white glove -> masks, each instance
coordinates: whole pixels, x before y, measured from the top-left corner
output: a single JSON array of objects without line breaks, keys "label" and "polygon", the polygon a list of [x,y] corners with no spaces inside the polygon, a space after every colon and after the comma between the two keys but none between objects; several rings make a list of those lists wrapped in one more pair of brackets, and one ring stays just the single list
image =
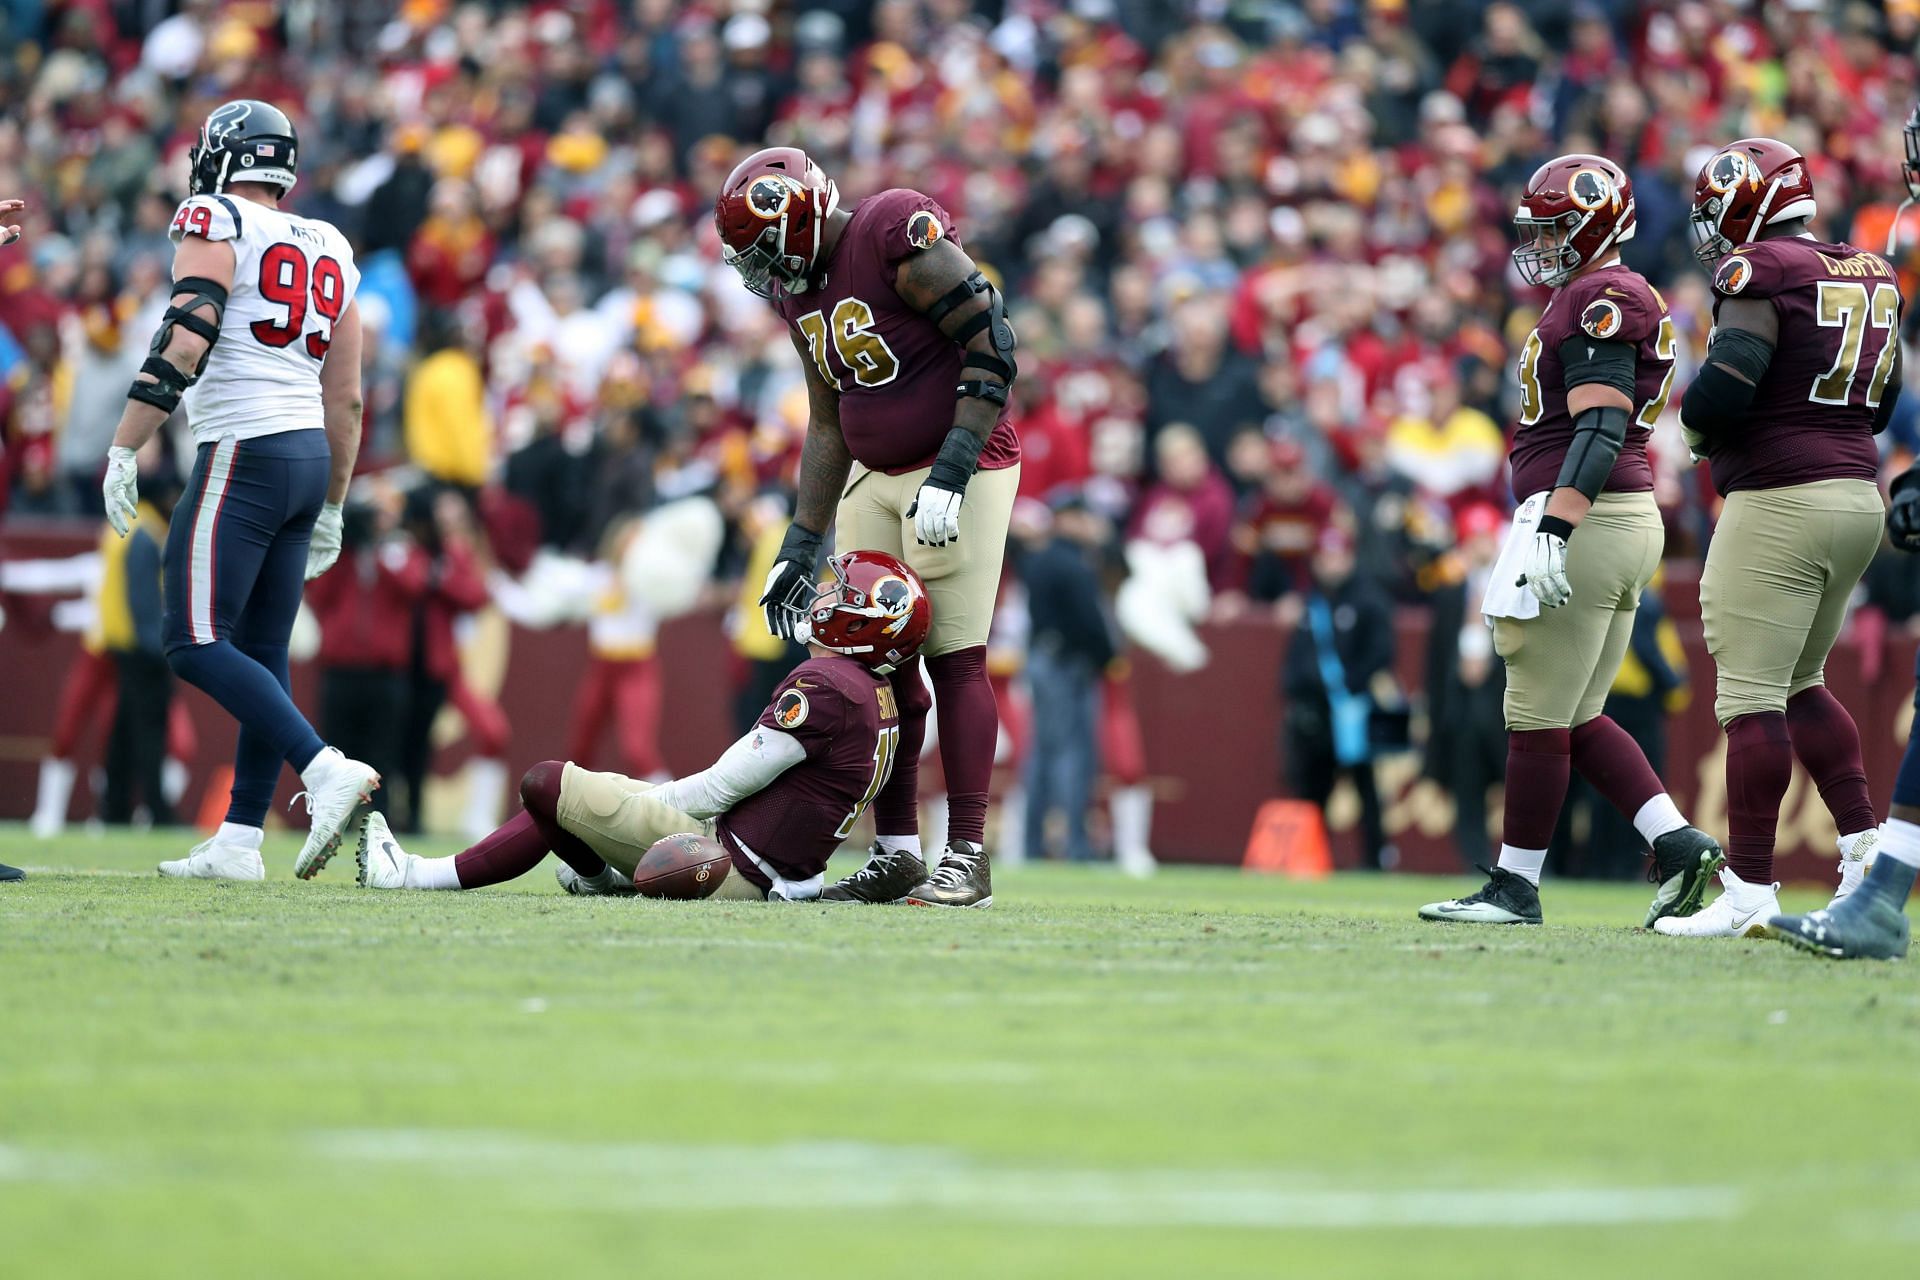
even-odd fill
[{"label": "white glove", "polygon": [[958,540],[963,493],[926,482],[921,486],[909,514],[914,518],[916,539],[920,544],[941,547]]},{"label": "white glove", "polygon": [[124,536],[128,533],[136,516],[138,500],[137,467],[135,450],[120,446],[111,446],[108,451],[108,463],[103,486],[105,516],[118,535]]},{"label": "white glove", "polygon": [[1689,451],[1690,464],[1697,464],[1707,460],[1706,437],[1701,433],[1689,428],[1682,421],[1681,433]]},{"label": "white glove", "polygon": [[1567,541],[1560,534],[1553,532],[1536,532],[1526,560],[1526,569],[1522,581],[1542,604],[1550,608],[1560,607],[1571,599],[1572,591],[1566,572]]},{"label": "white glove", "polygon": [[309,581],[326,572],[336,561],[342,549],[343,529],[343,511],[340,503],[325,503],[321,509],[311,533],[309,550],[304,577]]}]

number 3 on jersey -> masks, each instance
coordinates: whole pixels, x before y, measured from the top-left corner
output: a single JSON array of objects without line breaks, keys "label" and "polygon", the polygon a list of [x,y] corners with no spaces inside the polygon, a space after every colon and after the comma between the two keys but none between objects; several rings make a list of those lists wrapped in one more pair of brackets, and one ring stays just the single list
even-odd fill
[{"label": "number 3 on jersey", "polygon": [[263,299],[288,309],[284,321],[256,320],[249,326],[254,337],[264,345],[282,349],[292,344],[305,330],[309,303],[325,323],[322,328],[306,334],[305,351],[316,360],[324,359],[331,341],[332,327],[341,314],[345,292],[343,275],[338,261],[325,255],[314,260],[310,267],[306,255],[295,245],[283,242],[272,245],[262,254],[258,289]]}]

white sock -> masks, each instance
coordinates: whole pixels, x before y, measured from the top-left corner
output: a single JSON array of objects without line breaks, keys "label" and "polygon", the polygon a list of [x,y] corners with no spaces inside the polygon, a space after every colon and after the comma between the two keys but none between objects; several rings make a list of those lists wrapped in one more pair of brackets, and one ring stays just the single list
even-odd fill
[{"label": "white sock", "polygon": [[264,830],[260,827],[232,823],[223,821],[216,833],[215,839],[218,843],[242,846],[257,852],[262,848],[264,837]]},{"label": "white sock", "polygon": [[1687,822],[1668,793],[1663,792],[1646,801],[1634,816],[1633,823],[1640,835],[1650,844],[1660,837],[1688,826]]},{"label": "white sock", "polygon": [[459,890],[461,886],[455,866],[455,856],[428,858],[413,857],[408,864],[404,882],[410,888],[433,890]]},{"label": "white sock", "polygon": [[1880,841],[1876,852],[1878,856],[1887,856],[1905,865],[1920,868],[1920,824],[1889,818],[1880,828]]},{"label": "white sock", "polygon": [[921,839],[917,833],[910,835],[881,835],[876,837],[876,842],[882,849],[894,852],[908,852],[917,857],[922,855]]},{"label": "white sock", "polygon": [[1545,849],[1533,850],[1521,849],[1502,843],[1497,864],[1499,868],[1519,875],[1537,887],[1540,883],[1542,871],[1547,854]]}]

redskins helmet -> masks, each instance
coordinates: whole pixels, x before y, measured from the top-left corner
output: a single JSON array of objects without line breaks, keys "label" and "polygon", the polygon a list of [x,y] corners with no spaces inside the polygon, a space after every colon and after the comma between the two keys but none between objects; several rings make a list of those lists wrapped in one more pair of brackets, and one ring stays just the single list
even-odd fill
[{"label": "redskins helmet", "polygon": [[1690,217],[1697,260],[1710,269],[1733,249],[1756,241],[1765,226],[1814,216],[1818,212],[1805,158],[1789,145],[1771,138],[1749,138],[1734,142],[1711,157],[1698,174]]},{"label": "redskins helmet", "polygon": [[232,100],[210,113],[189,153],[191,195],[224,193],[235,182],[258,182],[280,188],[283,195],[296,184],[299,145],[296,129],[287,115],[274,105],[258,100]]},{"label": "redskins helmet", "polygon": [[919,652],[930,631],[932,608],[925,587],[915,572],[896,557],[877,551],[855,550],[828,560],[833,581],[823,586],[804,618],[809,632],[797,637],[867,665],[880,674],[888,674]]},{"label": "redskins helmet", "polygon": [[801,150],[790,147],[774,147],[755,152],[732,170],[715,204],[715,226],[722,242],[724,260],[738,271],[748,288],[761,297],[771,297],[775,280],[788,293],[806,293],[821,249],[827,219],[839,208],[838,186]]},{"label": "redskins helmet", "polygon": [[[1553,159],[1540,166],[1526,183],[1513,220],[1521,242],[1512,254],[1518,273],[1528,284],[1559,287],[1583,267],[1604,260],[1618,244],[1632,238],[1635,230],[1635,207],[1630,180],[1621,168],[1603,156],[1575,153]],[[1549,232],[1556,236],[1551,244],[1544,241]]]}]

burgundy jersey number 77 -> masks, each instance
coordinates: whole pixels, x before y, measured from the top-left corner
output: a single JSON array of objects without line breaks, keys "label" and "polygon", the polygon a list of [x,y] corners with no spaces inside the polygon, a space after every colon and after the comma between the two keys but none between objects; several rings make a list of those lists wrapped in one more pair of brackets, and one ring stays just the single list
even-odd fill
[{"label": "burgundy jersey number 77", "polygon": [[308,304],[327,322],[325,328],[306,335],[306,352],[316,360],[324,359],[330,343],[332,328],[343,310],[344,282],[340,266],[332,257],[320,256],[309,266],[307,256],[295,245],[283,242],[272,245],[262,254],[258,290],[265,300],[288,308],[284,321],[256,320],[249,326],[254,337],[264,345],[281,349],[291,344],[304,331]]}]

